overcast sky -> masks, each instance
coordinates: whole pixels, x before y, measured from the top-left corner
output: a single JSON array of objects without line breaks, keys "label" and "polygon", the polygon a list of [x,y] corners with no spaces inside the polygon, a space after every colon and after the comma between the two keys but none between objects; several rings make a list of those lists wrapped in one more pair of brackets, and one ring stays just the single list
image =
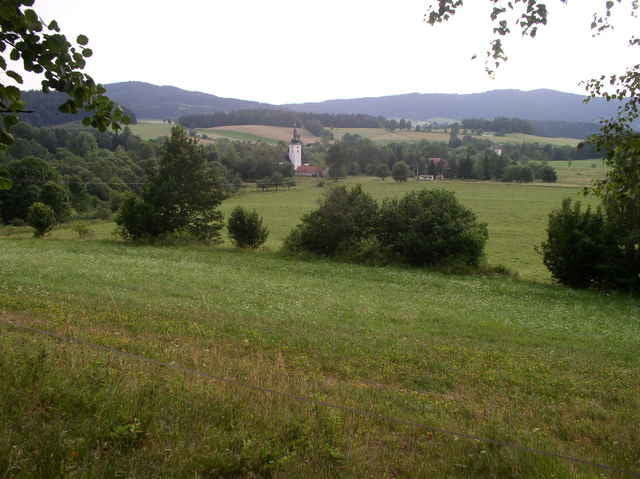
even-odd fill
[{"label": "overcast sky", "polygon": [[[578,81],[603,73],[622,71],[627,66],[640,62],[640,48],[631,49],[625,45],[632,32],[638,32],[639,19],[632,19],[622,7],[616,21],[617,30],[592,40],[589,28],[592,13],[604,5],[604,0],[569,0],[569,6],[561,6],[559,0],[549,0],[550,22],[534,40],[514,38],[507,44],[510,59],[493,80],[487,77],[481,60],[471,61],[471,56],[486,49],[490,35],[487,0],[469,0],[457,18],[447,24],[431,27],[422,21],[428,0],[325,0],[321,2],[306,0],[99,0],[36,0],[35,8],[44,20],[56,19],[64,33],[73,38],[80,33],[88,35],[94,54],[86,69],[100,83],[135,80],[206,92],[220,96],[275,103],[286,103],[409,93],[467,93],[508,88],[528,90],[546,88],[583,93]],[[30,77],[26,86],[37,89],[39,82]]]}]

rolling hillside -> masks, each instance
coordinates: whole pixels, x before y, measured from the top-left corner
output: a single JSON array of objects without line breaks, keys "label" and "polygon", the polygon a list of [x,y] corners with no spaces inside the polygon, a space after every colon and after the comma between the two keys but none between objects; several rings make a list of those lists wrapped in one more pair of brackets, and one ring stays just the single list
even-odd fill
[{"label": "rolling hillside", "polygon": [[106,85],[108,93],[115,101],[127,106],[140,118],[171,119],[188,114],[263,108],[285,108],[300,112],[353,114],[359,113],[390,118],[406,118],[414,120],[425,120],[438,117],[454,119],[475,118],[514,117],[539,121],[594,123],[615,113],[617,104],[596,100],[586,104],[582,103],[585,96],[551,90],[522,91],[518,90],[495,90],[481,93],[467,94],[422,94],[416,93],[382,97],[324,101],[319,103],[309,103],[276,105],[222,97],[200,92],[193,92],[170,86],[158,86],[141,82],[123,82]]},{"label": "rolling hillside", "polygon": [[[132,111],[138,119],[174,120],[181,117],[243,110],[288,109],[296,112],[318,114],[361,114],[373,117],[400,118],[422,121],[438,118],[457,120],[472,118],[491,119],[497,117],[522,118],[530,121],[537,136],[583,138],[598,131],[598,121],[615,113],[617,104],[596,100],[584,105],[583,96],[550,90],[521,91],[517,90],[498,90],[481,93],[463,95],[451,94],[412,94],[359,99],[333,100],[317,103],[278,105],[222,97],[200,92],[188,91],[172,86],[161,86],[140,82],[123,82],[106,85],[108,95],[114,100]],[[33,113],[23,115],[24,120],[38,126],[45,126],[69,122],[69,117],[58,112],[56,107],[67,99],[63,94],[45,95],[35,92],[25,92],[25,98]]]},{"label": "rolling hillside", "polygon": [[406,118],[414,120],[425,120],[438,117],[455,119],[476,118],[514,117],[530,120],[544,120],[593,123],[616,112],[616,104],[597,99],[587,104],[582,103],[585,96],[544,89],[530,91],[512,90],[495,90],[481,93],[467,94],[422,94],[418,93],[370,98],[332,100],[316,103],[286,104],[281,106],[296,111],[318,113],[358,113],[384,116],[390,118]]},{"label": "rolling hillside", "polygon": [[206,93],[189,91],[171,86],[159,86],[141,82],[120,82],[106,85],[107,93],[111,98],[119,103],[127,106],[134,111],[138,118],[161,119],[174,119],[186,114],[194,114],[245,109],[266,108],[272,108],[272,105],[251,101],[220,97]]}]

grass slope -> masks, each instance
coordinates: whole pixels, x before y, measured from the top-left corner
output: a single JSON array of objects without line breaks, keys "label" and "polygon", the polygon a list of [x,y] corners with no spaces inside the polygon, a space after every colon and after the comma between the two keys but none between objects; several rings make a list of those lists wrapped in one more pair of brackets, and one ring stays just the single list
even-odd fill
[{"label": "grass slope", "polygon": [[[303,212],[313,207],[322,189],[305,180],[294,190],[275,193],[247,192],[225,202],[225,211],[237,204],[259,208],[272,232],[268,250],[241,252],[226,246],[132,246],[111,238],[112,222],[95,223],[96,239],[79,240],[66,228],[41,241],[19,234],[3,237],[0,252],[0,434],[0,470],[10,477],[119,477],[469,477],[568,478],[623,477],[544,457],[325,407],[285,395],[295,395],[372,411],[405,420],[580,457],[629,469],[640,468],[638,417],[640,413],[640,316],[636,298],[570,290],[542,282],[485,277],[449,276],[416,269],[366,267],[322,261],[298,261],[271,252]],[[532,269],[536,254],[527,247],[543,230],[545,211],[578,188],[462,182],[443,182],[490,224],[490,259],[515,257],[509,265],[516,266],[518,253]],[[216,382],[12,328],[5,321],[29,325],[168,362],[193,367],[213,375],[283,392],[284,396],[249,390],[227,382]],[[425,184],[358,179],[376,197],[397,195]],[[530,269],[525,278],[543,278]]]},{"label": "grass slope", "polygon": [[[639,434],[635,420],[640,412],[637,350],[640,346],[640,319],[635,300],[499,278],[451,277],[415,270],[289,260],[268,252],[249,253],[203,247],[132,247],[113,241],[7,239],[0,254],[5,273],[0,282],[0,308],[14,312],[1,317],[168,362],[173,362],[291,394],[300,394],[442,428],[506,440],[626,467],[637,465]],[[199,477],[263,476],[286,477],[400,477],[595,477],[592,471],[514,451],[367,418],[285,398],[212,383],[109,354],[102,354],[0,326],[2,391],[0,395],[0,457],[12,472],[68,470],[88,475],[189,475]]]}]

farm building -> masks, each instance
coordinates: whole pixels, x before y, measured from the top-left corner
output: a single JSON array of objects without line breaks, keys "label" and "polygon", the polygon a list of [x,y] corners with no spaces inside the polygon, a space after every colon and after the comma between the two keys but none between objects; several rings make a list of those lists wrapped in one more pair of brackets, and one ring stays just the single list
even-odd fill
[{"label": "farm building", "polygon": [[323,168],[318,166],[306,165],[302,165],[295,169],[295,175],[298,176],[319,177],[324,176]]}]

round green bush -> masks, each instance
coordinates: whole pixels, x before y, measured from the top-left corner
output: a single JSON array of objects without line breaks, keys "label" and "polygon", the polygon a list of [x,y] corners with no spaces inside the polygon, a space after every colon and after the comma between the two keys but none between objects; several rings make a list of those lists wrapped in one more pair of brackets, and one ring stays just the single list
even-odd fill
[{"label": "round green bush", "polygon": [[572,203],[571,199],[564,199],[561,208],[550,213],[547,231],[547,239],[540,247],[544,263],[556,281],[574,288],[586,288],[596,286],[602,286],[607,280],[609,274],[608,265],[614,253],[617,249],[611,230],[607,224],[606,218],[600,209],[594,211],[589,208],[582,210],[580,202]]},{"label": "round green bush", "polygon": [[308,252],[324,256],[346,255],[364,239],[373,235],[377,219],[378,206],[374,199],[362,190],[361,186],[357,185],[350,189],[342,185],[333,187],[325,192],[318,209],[303,216],[301,223],[286,237],[284,248],[290,252]]},{"label": "round green bush", "polygon": [[228,220],[227,227],[229,235],[237,247],[242,248],[249,248],[254,249],[259,247],[266,242],[269,232],[267,227],[263,225],[263,220],[255,210],[249,211],[239,206],[232,211]]},{"label": "round green bush", "polygon": [[413,265],[422,266],[450,265],[456,263],[463,265],[476,266],[480,263],[488,236],[487,225],[478,222],[474,213],[459,203],[453,193],[442,189],[435,189],[409,193],[400,199],[385,200],[381,206],[378,220],[377,237],[382,247],[388,249],[396,260]]},{"label": "round green bush", "polygon": [[55,215],[53,209],[49,206],[41,202],[34,202],[28,209],[26,222],[34,229],[34,237],[42,237],[50,231],[52,230],[56,223]]}]

